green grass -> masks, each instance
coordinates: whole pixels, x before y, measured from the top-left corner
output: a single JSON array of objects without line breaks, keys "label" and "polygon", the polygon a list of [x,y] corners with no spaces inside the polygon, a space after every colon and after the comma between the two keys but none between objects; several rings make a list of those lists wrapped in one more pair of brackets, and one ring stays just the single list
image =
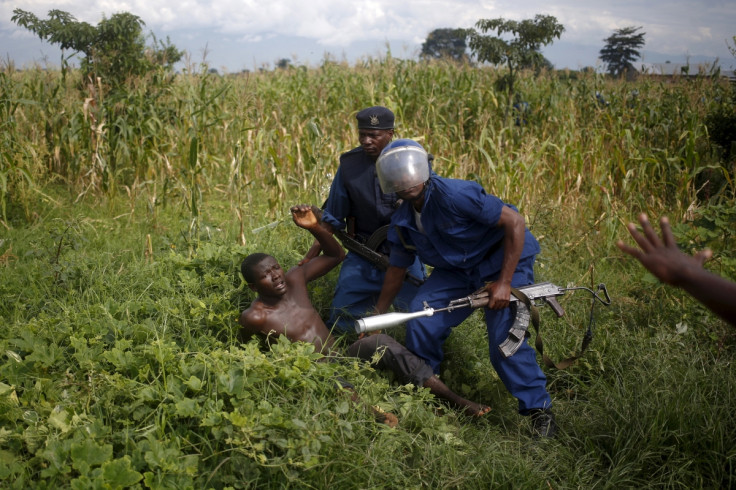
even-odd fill
[{"label": "green grass", "polygon": [[[352,67],[336,64],[235,77],[184,75],[170,85],[146,79],[123,94],[79,92],[77,79],[42,71],[0,74],[2,116],[0,258],[0,476],[3,487],[364,488],[728,488],[736,484],[736,377],[733,365],[736,333],[682,292],[659,284],[613,245],[637,212],[670,216],[683,249],[713,248],[713,271],[735,278],[733,169],[708,142],[703,120],[728,88],[708,78],[680,84],[646,79],[630,85],[594,76],[524,75],[518,87],[532,109],[524,126],[504,124],[504,95],[492,92],[495,71],[388,59]],[[237,273],[241,259],[255,250],[272,253],[287,267],[297,263],[312,241],[286,217],[290,204],[323,201],[340,152],[354,146],[353,112],[376,102],[396,108],[401,136],[420,138],[436,157],[435,169],[442,175],[475,179],[519,208],[543,247],[536,266],[537,280],[588,286],[605,282],[614,302],[609,308],[597,306],[592,347],[568,371],[545,370],[561,430],[557,440],[536,442],[489,363],[485,328],[476,312],[447,341],[441,376],[450,387],[494,409],[483,421],[470,420],[422,391],[406,387],[349,359],[336,363],[317,363],[310,346],[280,342],[269,349],[255,341],[238,344],[236,318],[253,298]],[[563,296],[564,319],[542,310],[545,350],[555,361],[577,352],[588,322],[589,298],[581,292]],[[388,430],[335,389],[336,374],[353,382],[364,401],[399,415],[400,427]],[[325,314],[333,292],[337,270],[312,284],[313,303]],[[605,94],[609,106],[596,103],[595,91]],[[102,133],[91,128],[104,120]]]}]

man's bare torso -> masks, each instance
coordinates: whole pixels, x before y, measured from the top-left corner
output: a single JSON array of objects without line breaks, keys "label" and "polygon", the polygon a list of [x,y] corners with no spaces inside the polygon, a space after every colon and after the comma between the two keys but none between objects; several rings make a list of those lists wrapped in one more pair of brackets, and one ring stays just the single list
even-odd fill
[{"label": "man's bare torso", "polygon": [[257,298],[248,309],[241,314],[240,322],[247,333],[255,333],[276,338],[282,334],[292,341],[301,341],[315,344],[317,352],[330,348],[333,342],[328,330],[320,316],[311,304],[302,272],[297,266],[286,274],[287,291],[281,296],[277,298]]}]

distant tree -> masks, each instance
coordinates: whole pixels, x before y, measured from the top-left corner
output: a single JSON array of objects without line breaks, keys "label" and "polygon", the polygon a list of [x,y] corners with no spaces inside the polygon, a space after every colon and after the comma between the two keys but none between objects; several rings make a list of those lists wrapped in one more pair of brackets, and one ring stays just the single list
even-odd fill
[{"label": "distant tree", "polygon": [[604,40],[606,44],[600,51],[600,59],[608,65],[607,71],[610,75],[620,77],[628,72],[633,74],[634,68],[633,62],[640,57],[640,53],[639,49],[644,46],[645,42],[644,37],[646,32],[637,32],[643,27],[636,27],[630,26],[615,30],[613,34]]},{"label": "distant tree", "polygon": [[71,50],[84,55],[80,65],[86,75],[100,76],[105,83],[117,85],[132,77],[143,75],[157,65],[170,68],[183,57],[183,53],[170,44],[167,37],[166,43],[154,41],[153,47],[146,48],[142,28],[145,24],[140,18],[127,12],[117,13],[108,18],[104,17],[97,26],[78,21],[69,13],[59,10],[51,10],[48,14],[48,19],[42,20],[30,12],[15,8],[12,21],[36,34],[41,39],[57,45],[63,50]]},{"label": "distant tree", "polygon": [[549,70],[553,70],[554,66],[552,62],[548,59],[542,55],[539,56],[519,66],[520,69],[530,69],[534,70],[539,71],[543,69]]},{"label": "distant tree", "polygon": [[286,69],[290,67],[291,65],[291,60],[288,58],[283,58],[279,60],[278,60],[276,64],[276,68],[281,69]]},{"label": "distant tree", "polygon": [[[555,38],[559,39],[565,27],[553,16],[545,15],[537,15],[532,19],[518,21],[506,20],[502,18],[490,19],[481,19],[474,26],[484,34],[472,29],[468,31],[469,45],[472,53],[479,62],[489,62],[497,65],[504,64],[508,67],[509,72],[504,81],[504,86],[508,89],[509,99],[514,92],[514,83],[519,69],[528,66],[538,66],[543,62],[544,58],[540,51],[541,47],[550,44]],[[511,38],[507,40],[500,37],[507,33],[511,34]],[[489,31],[496,32],[495,36],[483,35]]]},{"label": "distant tree", "polygon": [[151,46],[146,51],[147,57],[156,65],[163,67],[167,70],[173,70],[173,65],[181,60],[185,53],[177,49],[171,42],[168,35],[165,42],[156,38],[156,36],[151,32],[150,36],[153,42]]},{"label": "distant tree", "polygon": [[433,58],[438,59],[445,58],[460,62],[468,60],[466,51],[467,45],[466,41],[467,37],[467,30],[462,28],[439,28],[430,32],[422,46],[420,56],[425,59]]}]

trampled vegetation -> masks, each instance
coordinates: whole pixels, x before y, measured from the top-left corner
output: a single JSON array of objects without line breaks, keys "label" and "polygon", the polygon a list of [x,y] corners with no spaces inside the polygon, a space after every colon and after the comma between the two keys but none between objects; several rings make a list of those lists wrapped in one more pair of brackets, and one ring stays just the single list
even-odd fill
[{"label": "trampled vegetation", "polygon": [[[683,249],[713,248],[712,271],[736,279],[734,152],[711,143],[707,116],[734,112],[732,87],[717,79],[615,81],[590,73],[521,74],[514,87],[522,102],[510,107],[493,85],[502,74],[490,69],[388,58],[348,67],[339,63],[222,77],[211,74],[153,75],[112,91],[79,79],[78,73],[37,70],[0,73],[0,355],[0,481],[9,488],[226,488],[618,488],[622,487],[725,488],[736,486],[736,333],[683,293],[660,284],[614,246],[638,212],[670,216]],[[288,207],[298,202],[323,202],[340,153],[355,146],[354,112],[377,103],[396,111],[399,136],[419,139],[435,156],[434,169],[442,175],[475,180],[520,209],[542,246],[536,279],[564,285],[607,284],[614,304],[597,310],[591,349],[567,371],[546,370],[561,430],[556,440],[536,441],[489,364],[484,328],[477,313],[450,336],[442,379],[466,397],[492,405],[492,413],[473,421],[433,398],[427,391],[404,386],[347,358],[341,363],[318,363],[310,346],[280,342],[271,347],[236,341],[236,317],[252,298],[238,274],[239,261],[254,250],[272,253],[286,266],[295,265],[312,239],[289,222]],[[568,315],[558,321],[549,310],[541,316],[547,354],[557,359],[576,353],[588,323],[589,298],[571,293],[560,300]],[[376,423],[368,412],[337,393],[333,377],[349,378],[365,401],[397,414],[401,422],[395,430]],[[312,285],[313,303],[325,312],[336,277],[334,272]]]}]

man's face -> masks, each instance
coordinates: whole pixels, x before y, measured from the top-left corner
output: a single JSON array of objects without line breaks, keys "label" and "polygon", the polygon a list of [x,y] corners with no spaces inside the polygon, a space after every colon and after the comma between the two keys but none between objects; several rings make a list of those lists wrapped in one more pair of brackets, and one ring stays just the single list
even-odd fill
[{"label": "man's face", "polygon": [[285,280],[285,275],[280,265],[275,258],[269,256],[260,261],[252,270],[254,281],[249,287],[261,295],[266,296],[283,296],[287,291],[287,286]]},{"label": "man's face", "polygon": [[372,157],[377,158],[385,147],[391,140],[393,137],[393,130],[369,129],[359,129],[359,143],[367,154]]},{"label": "man's face", "polygon": [[397,191],[396,193],[398,197],[413,204],[417,201],[423,199],[425,187],[425,183],[424,182],[408,188],[401,191]]}]

